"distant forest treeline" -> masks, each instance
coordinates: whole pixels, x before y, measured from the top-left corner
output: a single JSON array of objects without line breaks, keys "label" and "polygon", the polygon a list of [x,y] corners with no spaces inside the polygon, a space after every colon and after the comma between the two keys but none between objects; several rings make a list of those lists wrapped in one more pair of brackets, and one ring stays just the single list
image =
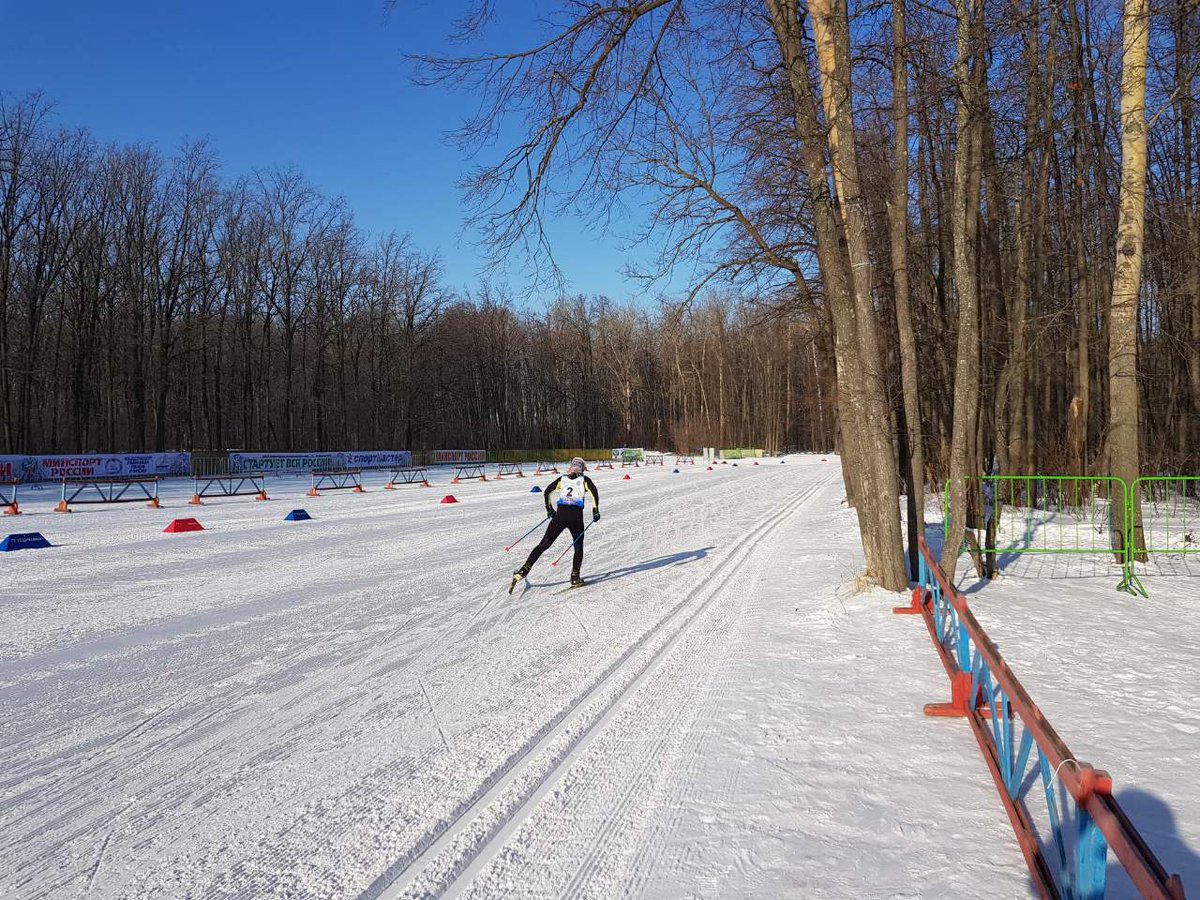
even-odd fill
[{"label": "distant forest treeline", "polygon": [[655,311],[598,297],[561,298],[539,313],[522,310],[486,286],[465,297],[450,289],[438,257],[393,234],[373,241],[356,228],[351,211],[312,188],[295,170],[271,170],[232,183],[221,178],[214,153],[199,143],[168,156],[148,148],[99,146],[86,132],[53,127],[46,102],[33,97],[0,102],[0,452],[97,452],[240,448],[257,450],[644,445],[668,448],[719,446],[826,449],[835,442],[829,352],[816,328],[731,301],[711,297],[681,313],[667,305]]}]

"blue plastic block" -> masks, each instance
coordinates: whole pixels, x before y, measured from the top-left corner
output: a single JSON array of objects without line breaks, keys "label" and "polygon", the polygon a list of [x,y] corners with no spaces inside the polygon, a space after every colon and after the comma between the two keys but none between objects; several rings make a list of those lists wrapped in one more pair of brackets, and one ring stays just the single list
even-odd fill
[{"label": "blue plastic block", "polygon": [[303,509],[295,509],[288,513],[284,521],[297,521],[310,520],[312,517]]},{"label": "blue plastic block", "polygon": [[535,486],[531,487],[530,492],[533,493],[541,493],[542,489],[539,487],[535,485]]},{"label": "blue plastic block", "polygon": [[0,543],[0,551],[13,551],[27,549],[37,549],[48,548],[52,546],[41,533],[33,532],[31,533],[20,533],[7,535]]},{"label": "blue plastic block", "polygon": [[680,474],[680,470],[676,468],[676,469],[673,470],[673,474]]}]

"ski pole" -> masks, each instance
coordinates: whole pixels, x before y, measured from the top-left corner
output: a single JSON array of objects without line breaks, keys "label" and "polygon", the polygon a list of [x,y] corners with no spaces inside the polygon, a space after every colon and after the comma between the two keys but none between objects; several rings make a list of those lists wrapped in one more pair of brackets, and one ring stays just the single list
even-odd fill
[{"label": "ski pole", "polygon": [[585,527],[578,537],[575,538],[571,543],[551,564],[552,567],[557,566],[559,562],[567,552],[573,549],[586,532],[596,522],[594,521],[585,526]]},{"label": "ski pole", "polygon": [[536,525],[515,541],[511,545],[504,547],[504,551],[507,552],[517,545],[531,534],[538,530],[547,520],[543,517]]}]

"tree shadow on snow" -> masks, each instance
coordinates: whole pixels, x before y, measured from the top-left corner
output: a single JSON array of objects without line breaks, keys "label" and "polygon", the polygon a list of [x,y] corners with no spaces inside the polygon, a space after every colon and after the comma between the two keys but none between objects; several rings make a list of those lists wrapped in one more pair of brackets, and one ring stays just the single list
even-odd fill
[{"label": "tree shadow on snow", "polygon": [[[1122,576],[1119,566],[1113,565],[1110,557],[1102,550],[1092,554],[1024,553],[1000,550],[995,555],[996,572],[1003,577],[1041,581],[1052,579],[1079,581],[1097,580],[1114,582]],[[979,575],[973,558],[965,548],[960,554],[955,579],[955,586],[963,596],[970,596],[981,592],[993,582],[989,579]],[[926,524],[925,539],[934,560],[940,560],[944,545],[944,531],[942,522]]]},{"label": "tree shadow on snow", "polygon": [[935,559],[939,559],[941,555],[944,544],[944,525],[940,522],[926,523],[924,535],[925,541],[932,555]]}]

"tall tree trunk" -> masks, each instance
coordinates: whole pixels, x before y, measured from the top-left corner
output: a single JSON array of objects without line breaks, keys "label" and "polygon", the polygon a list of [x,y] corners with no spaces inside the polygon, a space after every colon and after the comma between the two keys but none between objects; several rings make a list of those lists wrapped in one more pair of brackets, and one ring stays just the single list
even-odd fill
[{"label": "tall tree trunk", "polygon": [[[834,345],[838,448],[847,489],[847,499],[858,511],[861,532],[866,531],[862,524],[873,520],[868,510],[878,499],[859,488],[864,452],[860,442],[863,431],[861,403],[856,398],[862,382],[856,342],[855,310],[850,295],[848,267],[833,198],[830,194],[825,154],[822,148],[824,134],[817,114],[815,92],[809,77],[807,57],[802,41],[803,34],[795,5],[785,0],[766,0],[785,67],[794,106],[795,128],[808,181],[817,241],[817,256],[831,321]],[[863,538],[864,554],[870,553]]]},{"label": "tall tree trunk", "polygon": [[878,315],[873,302],[873,266],[867,242],[867,207],[861,192],[853,125],[848,11],[844,0],[810,0],[825,106],[834,185],[840,202],[849,261],[861,382],[856,396],[860,405],[861,443],[863,450],[863,492],[873,498],[865,524],[860,511],[860,522],[867,561],[867,574],[888,590],[902,591],[908,584],[899,519],[899,485],[890,413],[886,397],[884,362],[877,331]]},{"label": "tall tree trunk", "polygon": [[1193,472],[1197,466],[1191,455],[1200,447],[1200,201],[1195,180],[1200,162],[1196,156],[1197,143],[1194,132],[1195,41],[1200,37],[1192,23],[1196,16],[1196,4],[1191,0],[1180,0],[1177,21],[1176,54],[1176,87],[1179,97],[1179,114],[1182,145],[1183,200],[1187,225],[1187,234],[1183,257],[1187,273],[1185,298],[1182,310],[1185,331],[1191,339],[1185,348],[1185,364],[1187,369],[1191,402],[1189,413],[1181,416],[1180,439],[1181,464],[1186,467],[1191,461]]},{"label": "tall tree trunk", "polygon": [[954,278],[958,302],[958,340],[954,387],[954,409],[948,479],[950,488],[949,523],[941,564],[949,579],[953,581],[967,525],[968,477],[973,474],[971,455],[979,403],[979,303],[977,277],[971,238],[974,229],[970,220],[977,205],[972,200],[972,185],[978,185],[971,168],[980,163],[973,151],[977,126],[978,100],[971,64],[976,55],[974,18],[977,9],[975,0],[956,0],[957,32],[954,78],[959,94],[957,105],[957,145],[954,170],[953,219]]},{"label": "tall tree trunk", "polygon": [[[1146,64],[1150,22],[1149,0],[1125,0],[1123,20],[1123,60],[1121,90],[1121,133],[1122,163],[1115,267],[1109,317],[1110,410],[1108,448],[1111,473],[1131,485],[1140,473],[1138,422],[1139,418],[1139,397],[1137,375],[1138,300],[1142,273],[1145,220],[1145,191],[1147,148],[1147,130],[1145,114]],[[1140,506],[1135,499],[1134,509],[1127,513],[1123,496],[1114,505],[1115,520],[1114,535],[1122,533],[1121,524],[1131,515],[1134,526],[1134,547],[1143,547]]]},{"label": "tall tree trunk", "polygon": [[1195,467],[1200,461],[1196,457],[1196,452],[1200,447],[1200,209],[1193,209],[1191,213],[1190,257],[1191,265],[1190,328],[1191,339],[1187,360],[1191,392],[1192,425],[1188,439],[1188,458]]},{"label": "tall tree trunk", "polygon": [[1084,58],[1082,30],[1071,0],[1070,33],[1072,48],[1073,79],[1069,85],[1072,96],[1072,156],[1075,185],[1069,192],[1074,204],[1072,228],[1075,277],[1075,294],[1077,301],[1077,327],[1075,393],[1068,411],[1068,434],[1071,474],[1085,475],[1087,466],[1087,448],[1091,403],[1090,389],[1092,296],[1096,281],[1088,264],[1084,236],[1085,222],[1085,186],[1090,180],[1091,167],[1085,141]]},{"label": "tall tree trunk", "polygon": [[905,0],[893,0],[893,117],[895,144],[892,194],[889,206],[894,295],[899,343],[904,414],[908,457],[906,461],[908,554],[910,576],[915,578],[918,570],[918,538],[924,534],[924,508],[925,494],[924,461],[917,356],[909,290],[908,261],[908,132],[907,43],[905,19]]}]

